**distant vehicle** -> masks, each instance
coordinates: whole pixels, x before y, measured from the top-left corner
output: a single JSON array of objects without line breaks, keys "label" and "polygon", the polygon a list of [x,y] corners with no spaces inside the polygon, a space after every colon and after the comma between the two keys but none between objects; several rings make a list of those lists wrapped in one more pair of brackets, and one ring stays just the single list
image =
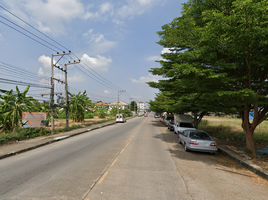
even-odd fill
[{"label": "distant vehicle", "polygon": [[144,117],[148,117],[148,114],[144,114]]},{"label": "distant vehicle", "polygon": [[126,117],[125,119],[124,113],[119,113],[117,114],[116,115],[116,122],[120,122],[125,123],[126,121]]},{"label": "distant vehicle", "polygon": [[142,114],[144,113],[140,112],[138,113],[138,117],[140,117],[144,115]]},{"label": "distant vehicle", "polygon": [[156,113],[154,114],[154,118],[160,118],[160,114]]},{"label": "distant vehicle", "polygon": [[175,122],[174,129],[174,133],[177,134],[183,134],[181,133],[185,130],[196,130],[192,124],[192,116],[188,115],[180,114],[176,114],[178,115],[174,115],[174,124]]},{"label": "distant vehicle", "polygon": [[186,152],[190,150],[193,151],[208,152],[212,154],[214,154],[218,150],[216,142],[209,136],[209,134],[203,131],[199,130],[184,130],[183,133],[178,135],[178,142],[183,145],[184,145],[184,149]]},{"label": "distant vehicle", "polygon": [[168,124],[168,128],[170,131],[174,131],[174,120],[171,120]]},{"label": "distant vehicle", "polygon": [[162,114],[160,117],[160,121],[161,123],[164,117]]},{"label": "distant vehicle", "polygon": [[172,115],[165,115],[164,123],[167,127],[168,125],[168,123],[172,120],[174,120],[174,116]]}]

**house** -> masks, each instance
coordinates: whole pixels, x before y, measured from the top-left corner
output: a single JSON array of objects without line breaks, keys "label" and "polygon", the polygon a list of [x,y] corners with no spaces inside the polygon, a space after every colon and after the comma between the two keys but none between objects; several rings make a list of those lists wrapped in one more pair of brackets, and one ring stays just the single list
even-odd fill
[{"label": "house", "polygon": [[103,102],[99,102],[95,104],[97,107],[101,107],[105,109],[109,109],[109,105]]},{"label": "house", "polygon": [[110,111],[113,107],[117,107],[117,105],[119,105],[119,109],[122,109],[123,110],[128,107],[128,104],[125,103],[121,101],[120,100],[118,104],[117,100],[116,102],[112,103],[109,104],[109,109]]}]

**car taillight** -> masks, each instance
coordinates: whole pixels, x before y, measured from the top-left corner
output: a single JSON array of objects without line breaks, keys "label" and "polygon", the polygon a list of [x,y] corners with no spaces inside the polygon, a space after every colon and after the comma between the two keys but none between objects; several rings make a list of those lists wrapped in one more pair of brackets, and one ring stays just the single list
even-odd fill
[{"label": "car taillight", "polygon": [[190,141],[189,144],[196,145],[198,145],[196,141]]},{"label": "car taillight", "polygon": [[216,146],[218,145],[214,142],[215,143],[211,143],[210,146]]}]

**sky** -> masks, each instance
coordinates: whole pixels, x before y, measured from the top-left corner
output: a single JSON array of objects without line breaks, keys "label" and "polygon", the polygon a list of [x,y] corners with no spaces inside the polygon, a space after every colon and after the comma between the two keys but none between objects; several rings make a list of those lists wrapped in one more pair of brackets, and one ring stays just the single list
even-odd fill
[{"label": "sky", "polygon": [[[9,90],[14,89],[18,85],[20,91],[24,91],[26,83],[32,83],[28,94],[39,100],[49,100],[49,95],[40,95],[50,93],[51,61],[51,54],[60,54],[71,51],[71,55],[59,56],[53,56],[54,63],[63,69],[65,63],[81,60],[79,64],[67,65],[68,75],[68,90],[73,94],[86,91],[90,99],[95,102],[100,100],[107,103],[117,102],[118,91],[126,91],[120,92],[120,101],[127,103],[131,100],[146,102],[153,100],[158,90],[148,87],[147,81],[157,81],[162,78],[149,73],[150,68],[161,67],[157,60],[161,60],[161,52],[169,51],[156,43],[160,39],[156,33],[164,25],[171,22],[175,18],[181,16],[181,9],[183,0],[77,0],[0,0],[0,89]],[[64,74],[59,68],[53,68],[54,78],[64,81]],[[64,93],[64,84],[55,81],[55,93]]]}]

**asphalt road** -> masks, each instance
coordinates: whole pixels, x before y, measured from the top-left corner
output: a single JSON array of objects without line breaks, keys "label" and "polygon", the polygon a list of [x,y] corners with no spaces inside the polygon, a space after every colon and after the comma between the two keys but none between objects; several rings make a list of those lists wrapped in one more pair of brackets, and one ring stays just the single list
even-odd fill
[{"label": "asphalt road", "polygon": [[0,200],[17,199],[21,200],[28,199],[87,199],[92,200],[107,199],[111,200],[144,199],[166,199],[170,200],[187,199],[268,199],[268,183],[220,154],[212,155],[204,153],[184,152],[183,147],[177,143],[177,136],[171,132],[167,128],[151,115],[148,117],[134,118],[123,124],[117,124],[99,129],[8,158],[0,160]]}]

